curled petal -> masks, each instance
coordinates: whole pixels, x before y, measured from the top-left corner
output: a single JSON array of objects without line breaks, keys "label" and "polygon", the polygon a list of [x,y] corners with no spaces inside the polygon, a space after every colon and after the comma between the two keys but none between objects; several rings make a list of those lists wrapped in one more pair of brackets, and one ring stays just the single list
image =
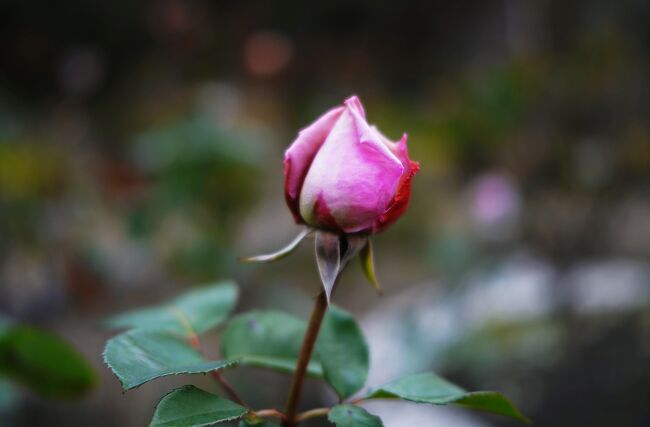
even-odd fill
[{"label": "curled petal", "polygon": [[407,209],[410,201],[411,191],[411,184],[413,176],[419,171],[419,163],[409,159],[406,143],[407,136],[406,133],[395,147],[396,153],[404,165],[404,171],[400,179],[398,187],[395,195],[384,212],[378,218],[373,227],[373,233],[381,232],[397,220]]},{"label": "curled petal", "polygon": [[285,197],[288,205],[297,223],[303,222],[300,216],[298,202],[299,195],[306,175],[318,151],[325,141],[345,107],[339,107],[331,110],[326,113],[309,126],[300,131],[298,136],[291,146],[286,150],[284,162],[285,188]]},{"label": "curled petal", "polygon": [[375,126],[371,126],[366,122],[365,117],[356,109],[350,109],[352,114],[359,142],[371,145],[371,146],[384,154],[389,159],[396,164],[401,164],[401,162],[391,149],[394,144],[379,132]]},{"label": "curled petal", "polygon": [[359,99],[356,95],[354,95],[344,101],[345,106],[347,106],[350,110],[354,111],[364,119],[366,117],[364,108]]}]

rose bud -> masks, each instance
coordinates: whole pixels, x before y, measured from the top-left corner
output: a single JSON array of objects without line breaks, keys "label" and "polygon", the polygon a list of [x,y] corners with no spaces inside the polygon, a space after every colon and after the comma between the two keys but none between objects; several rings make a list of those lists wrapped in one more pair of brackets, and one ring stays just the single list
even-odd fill
[{"label": "rose bud", "polygon": [[406,134],[397,142],[391,142],[374,127],[367,123],[363,107],[357,97],[353,96],[345,101],[344,105],[330,110],[301,132],[285,153],[285,195],[287,203],[297,222],[316,228],[329,230],[338,233],[376,233],[385,229],[403,214],[408,207],[411,190],[411,180],[419,168],[418,163],[410,160],[407,153]]},{"label": "rose bud", "polygon": [[274,253],[241,259],[245,262],[268,262],[280,259],[291,253],[306,236],[315,231],[316,260],[328,302],[340,273],[349,261],[359,253],[364,272],[371,283],[379,289],[374,269],[373,252],[369,236],[384,230],[406,212],[410,199],[412,178],[419,169],[419,163],[409,160],[406,143],[406,134],[397,142],[392,142],[366,121],[364,109],[357,96],[345,100],[344,105],[330,110],[310,125],[299,132],[298,136],[285,153],[284,165],[285,183],[285,198],[296,222],[309,226],[285,247]]}]

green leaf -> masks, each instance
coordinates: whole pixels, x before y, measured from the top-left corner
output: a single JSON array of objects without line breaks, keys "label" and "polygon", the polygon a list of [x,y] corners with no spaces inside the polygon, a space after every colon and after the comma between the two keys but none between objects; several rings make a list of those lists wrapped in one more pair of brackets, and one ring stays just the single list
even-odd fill
[{"label": "green leaf", "polygon": [[492,391],[478,391],[468,393],[454,403],[467,408],[485,412],[493,413],[510,417],[517,419],[526,423],[531,423],[531,421],[522,414],[513,404],[510,400],[500,393]]},{"label": "green leaf", "polygon": [[218,423],[239,419],[247,412],[245,408],[233,402],[204,391],[188,384],[187,386],[174,390],[163,397],[156,407],[150,427],[195,427],[208,426]]},{"label": "green leaf", "polygon": [[114,337],[107,342],[104,354],[104,360],[120,381],[124,390],[127,391],[159,377],[171,375],[207,373],[211,371],[225,368],[236,364],[236,361],[206,361],[200,353],[189,345],[186,339],[167,331],[139,330],[132,330]]},{"label": "green leaf", "polygon": [[419,403],[446,404],[450,402],[448,401],[466,393],[463,389],[432,373],[421,373],[401,378],[383,386],[369,395],[372,398],[399,398]]},{"label": "green leaf", "polygon": [[13,326],[6,329],[0,336],[0,374],[25,385],[38,394],[49,397],[79,397],[91,389],[96,383],[95,373],[83,357],[72,347],[51,333],[27,326]]},{"label": "green leaf", "polygon": [[[306,328],[305,322],[291,315],[276,311],[252,311],[235,317],[230,321],[223,334],[221,342],[222,355],[228,360],[237,361],[245,365],[269,368],[290,373],[294,371]],[[312,359],[308,368],[308,373],[313,376],[322,376],[322,369],[319,362]]]},{"label": "green leaf", "polygon": [[369,354],[367,345],[360,329],[353,317],[343,310],[332,306],[326,315],[316,345],[316,350],[322,365],[324,377],[342,399],[347,398],[363,387],[367,378],[369,366]]},{"label": "green leaf", "polygon": [[328,414],[328,419],[339,427],[383,427],[383,424],[380,418],[367,412],[366,410],[360,407],[352,405],[338,405],[333,407]]},{"label": "green leaf", "polygon": [[425,403],[437,405],[453,404],[477,410],[511,417],[525,422],[529,422],[508,399],[499,393],[490,391],[468,392],[457,386],[432,373],[422,373],[399,379],[381,387],[367,396],[367,399],[388,398],[396,398],[418,403]]},{"label": "green leaf", "polygon": [[135,310],[115,316],[107,320],[107,325],[113,329],[130,328],[166,330],[170,330],[189,334],[193,332],[199,334],[219,325],[229,316],[236,302],[238,294],[237,286],[231,282],[221,282],[191,291],[165,305]]}]

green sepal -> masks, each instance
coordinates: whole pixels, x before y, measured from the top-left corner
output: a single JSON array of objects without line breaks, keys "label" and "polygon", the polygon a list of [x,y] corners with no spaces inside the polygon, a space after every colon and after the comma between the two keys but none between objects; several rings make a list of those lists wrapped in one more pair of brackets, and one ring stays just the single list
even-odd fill
[{"label": "green sepal", "polygon": [[329,304],[337,279],[342,267],[341,262],[341,255],[340,240],[338,235],[324,231],[317,231],[315,241],[315,255],[321,281]]},{"label": "green sepal", "polygon": [[366,278],[379,294],[382,294],[383,292],[376,276],[374,261],[374,254],[372,242],[369,238],[367,244],[361,249],[360,254],[360,260],[362,268]]},{"label": "green sepal", "polygon": [[266,254],[248,257],[240,257],[238,261],[245,263],[268,263],[272,262],[277,261],[286,257],[291,254],[306,237],[314,231],[311,229],[307,228],[294,238],[289,244],[275,252],[268,254]]}]

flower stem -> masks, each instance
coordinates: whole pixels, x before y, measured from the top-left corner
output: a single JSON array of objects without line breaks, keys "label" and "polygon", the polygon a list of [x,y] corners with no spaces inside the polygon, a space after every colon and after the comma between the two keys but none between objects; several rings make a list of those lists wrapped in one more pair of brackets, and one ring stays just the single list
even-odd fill
[{"label": "flower stem", "polygon": [[307,369],[322,322],[328,306],[325,292],[321,291],[316,300],[313,308],[308,327],[305,334],[300,354],[297,363],[296,368],[288,396],[285,413],[286,419],[283,423],[283,427],[293,427],[297,425],[296,414]]}]

